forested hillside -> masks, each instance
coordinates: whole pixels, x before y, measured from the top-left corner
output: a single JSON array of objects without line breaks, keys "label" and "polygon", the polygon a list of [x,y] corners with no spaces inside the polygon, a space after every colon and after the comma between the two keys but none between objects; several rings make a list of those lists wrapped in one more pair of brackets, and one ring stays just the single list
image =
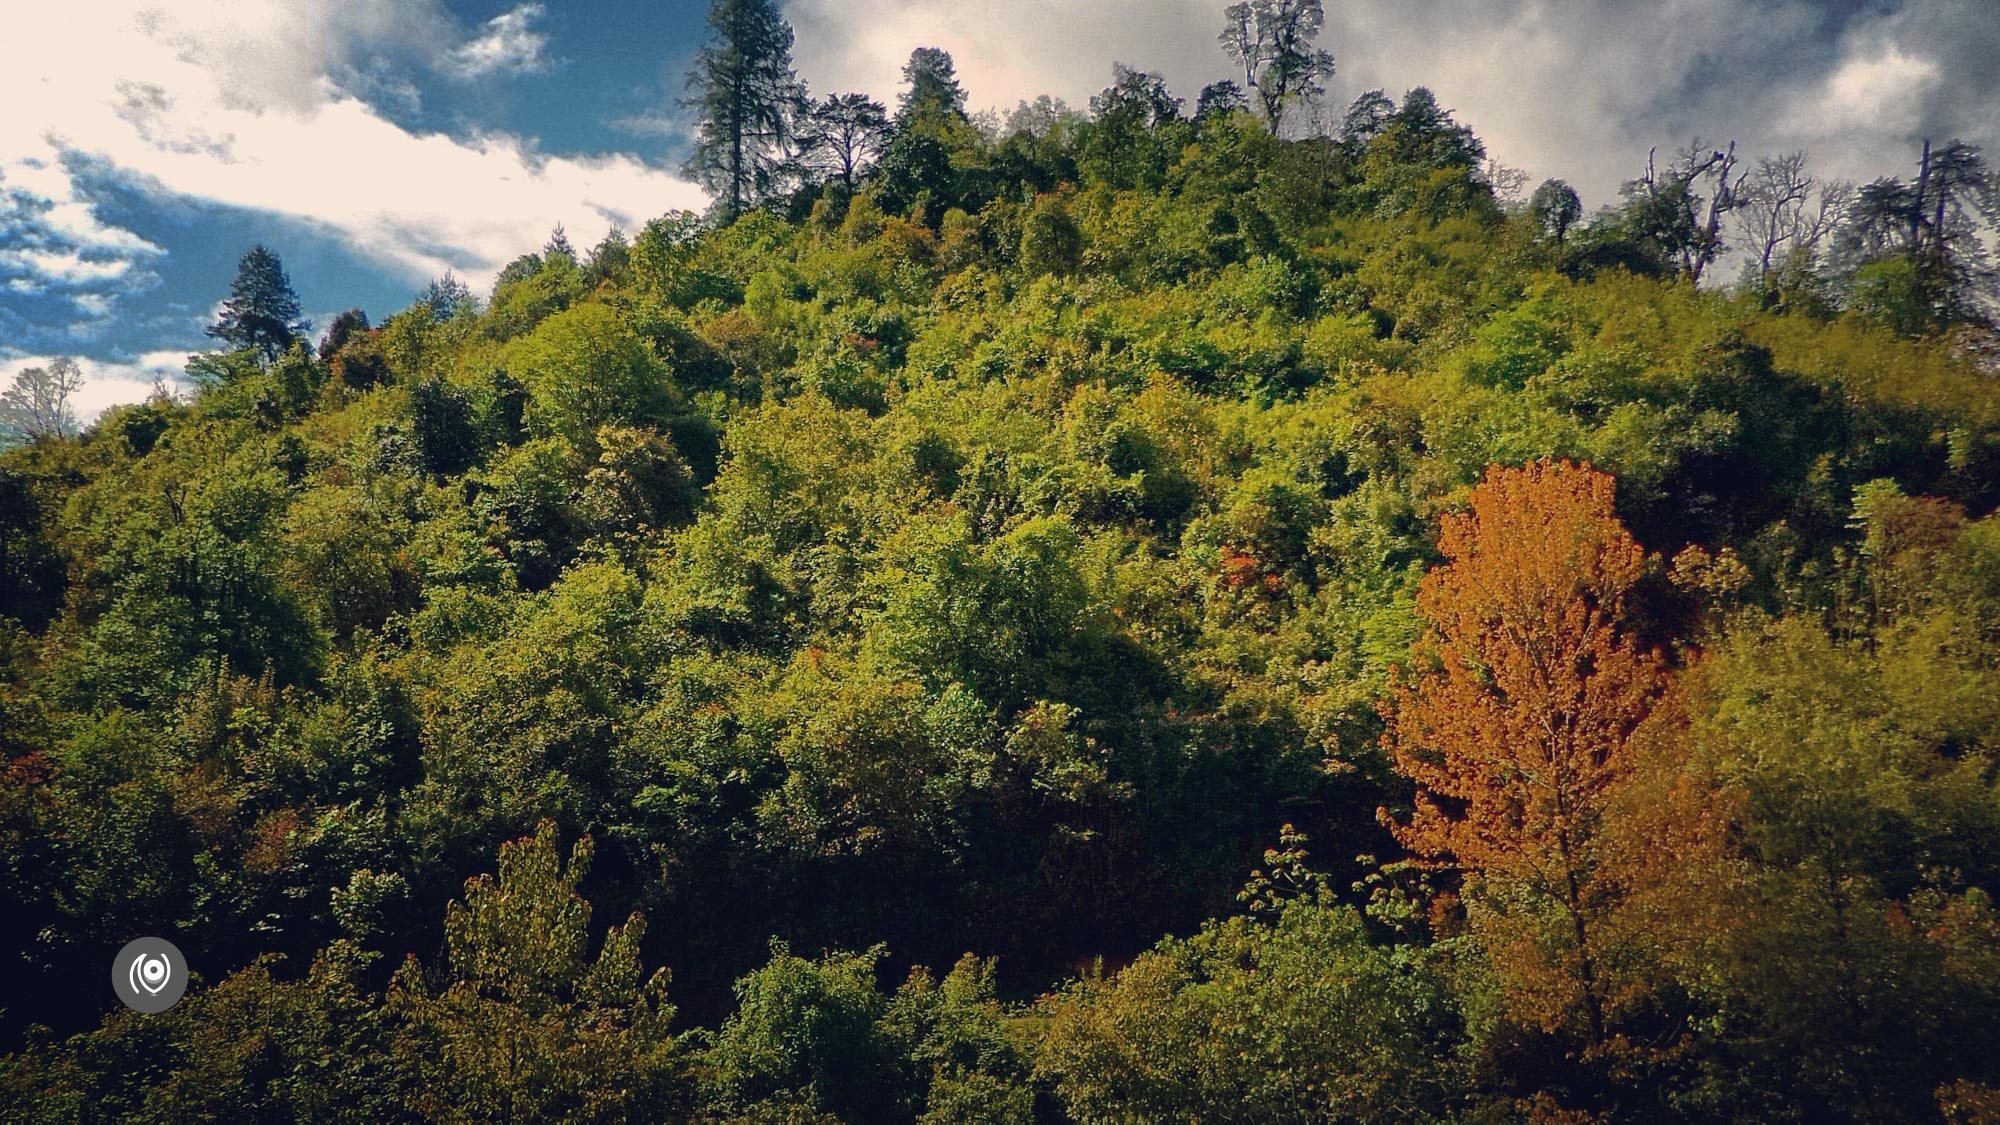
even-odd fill
[{"label": "forested hillside", "polygon": [[[252,252],[188,393],[112,410],[76,436],[45,424],[0,456],[0,951],[0,1115],[7,1119],[1016,1121],[1373,1120],[1994,1120],[2000,1098],[2000,418],[1980,228],[1997,192],[1976,151],[1943,142],[1908,155],[1912,173],[1849,193],[1721,147],[1647,165],[1621,204],[1589,217],[1560,181],[1527,194],[1424,89],[1306,122],[1318,60],[1261,57],[1192,106],[1126,67],[1083,114],[1045,100],[1001,123],[969,117],[946,54],[919,50],[895,111],[854,95],[798,104],[775,8],[724,0],[696,83],[714,215],[671,214],[581,252],[559,232],[479,296],[447,277],[392,316],[351,312],[309,336],[275,254]],[[168,1014],[114,1013],[103,965],[138,934],[174,939],[199,976]],[[767,85],[788,99],[767,130],[726,110]]]}]

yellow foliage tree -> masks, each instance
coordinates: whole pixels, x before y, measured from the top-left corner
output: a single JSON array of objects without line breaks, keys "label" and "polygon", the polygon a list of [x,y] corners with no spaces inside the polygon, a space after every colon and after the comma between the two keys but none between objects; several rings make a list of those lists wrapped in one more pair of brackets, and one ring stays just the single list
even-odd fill
[{"label": "yellow foliage tree", "polygon": [[1420,861],[1464,875],[1471,912],[1517,1019],[1554,1031],[1581,1016],[1592,1048],[1605,1044],[1607,997],[1603,925],[1621,883],[1608,869],[1604,818],[1614,787],[1631,772],[1635,737],[1666,685],[1664,665],[1620,627],[1627,596],[1646,568],[1646,555],[1614,515],[1614,479],[1586,465],[1545,461],[1518,468],[1493,467],[1472,494],[1469,510],[1445,518],[1439,545],[1446,559],[1422,583],[1417,604],[1428,631],[1415,650],[1412,671],[1395,686],[1385,738],[1399,771],[1417,786],[1408,818],[1387,818],[1396,836]]}]

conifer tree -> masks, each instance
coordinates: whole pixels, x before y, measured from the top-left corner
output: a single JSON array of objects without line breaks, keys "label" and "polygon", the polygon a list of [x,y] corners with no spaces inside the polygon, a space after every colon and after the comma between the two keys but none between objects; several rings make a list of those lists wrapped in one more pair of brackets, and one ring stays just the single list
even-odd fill
[{"label": "conifer tree", "polygon": [[695,148],[684,170],[715,195],[718,215],[726,222],[766,199],[780,187],[795,118],[804,99],[804,89],[793,70],[791,51],[795,34],[772,0],[716,0],[708,13],[711,41],[700,50],[688,79],[688,95],[683,104],[700,112]]},{"label": "conifer tree", "polygon": [[273,361],[312,328],[309,322],[301,317],[299,302],[278,255],[260,244],[252,248],[240,261],[237,276],[216,323],[207,329],[207,334],[237,349],[255,348],[267,363]]},{"label": "conifer tree", "polygon": [[462,309],[475,307],[475,298],[468,286],[448,269],[445,274],[431,281],[418,296],[417,302],[428,307],[433,317],[438,320],[449,320]]},{"label": "conifer tree", "polygon": [[902,72],[905,88],[900,98],[896,120],[899,127],[906,128],[920,120],[964,119],[968,96],[956,77],[954,60],[946,50],[934,47],[920,47],[913,51]]},{"label": "conifer tree", "polygon": [[980,143],[965,111],[966,93],[958,81],[952,56],[941,48],[923,47],[914,50],[902,71],[905,88],[900,97],[891,137],[878,162],[879,200],[886,209],[901,211],[920,204],[928,214],[927,221],[936,222],[943,209],[960,204],[963,178],[954,166],[953,152]]},{"label": "conifer tree", "polygon": [[1875,180],[1859,189],[1838,242],[1839,253],[1855,267],[1852,302],[1906,332],[1916,333],[1981,319],[1990,309],[1996,276],[1981,229],[2000,214],[2000,176],[1989,170],[1978,148],[1957,140],[1935,148],[1926,139],[1914,182],[1892,177]]}]

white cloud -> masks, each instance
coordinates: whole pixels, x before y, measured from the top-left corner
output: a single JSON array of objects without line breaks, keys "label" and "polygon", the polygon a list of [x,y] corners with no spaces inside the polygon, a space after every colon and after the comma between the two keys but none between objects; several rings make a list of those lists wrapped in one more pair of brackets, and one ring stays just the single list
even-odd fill
[{"label": "white cloud", "polygon": [[161,248],[127,230],[100,221],[68,171],[52,153],[9,162],[0,149],[0,278],[4,278],[6,291],[32,297],[53,291],[65,294],[88,318],[100,319],[109,312],[114,295],[151,286],[157,279],[148,266],[162,254]]},{"label": "white cloud", "polygon": [[28,17],[17,41],[36,40],[95,59],[94,73],[132,83],[157,82],[169,92],[180,92],[189,76],[158,57],[163,49],[171,59],[199,72],[205,86],[226,106],[307,112],[320,98],[319,79],[331,74],[350,74],[379,59],[419,60],[439,57],[459,43],[460,35],[440,0],[244,0],[162,3],[157,0],[71,0]]},{"label": "white cloud", "polygon": [[77,250],[28,249],[0,250],[0,272],[15,272],[44,283],[62,286],[82,286],[120,280],[132,271],[132,259],[122,257],[87,259]]},{"label": "white cloud", "polygon": [[10,13],[0,52],[0,159],[0,267],[48,286],[73,286],[108,296],[144,278],[159,248],[104,218],[78,180],[80,166],[160,196],[192,198],[311,223],[416,283],[449,269],[479,285],[561,222],[578,240],[594,240],[615,223],[629,228],[670,209],[705,205],[700,189],[631,157],[568,158],[539,155],[531,143],[505,134],[464,138],[406,130],[349,90],[374,59],[414,56],[444,69],[525,65],[540,57],[542,36],[529,25],[541,9],[528,3],[486,24],[469,42],[436,0],[249,0],[166,9],[149,0],[69,0]]},{"label": "white cloud", "polygon": [[697,189],[626,156],[589,159],[542,157],[507,134],[458,140],[440,133],[412,134],[384,118],[370,106],[327,85],[322,102],[305,115],[244,114],[231,122],[236,160],[224,163],[205,153],[160,148],[128,135],[102,135],[99,152],[153,189],[283,214],[327,228],[362,253],[419,281],[449,269],[475,279],[486,279],[511,257],[534,248],[558,222],[591,242],[613,224],[631,227],[673,207],[700,207],[705,201]]},{"label": "white cloud", "polygon": [[488,21],[483,34],[451,51],[446,57],[447,69],[459,77],[470,79],[497,73],[528,73],[543,69],[548,64],[543,54],[549,37],[532,26],[546,13],[541,3],[525,3]]},{"label": "white cloud", "polygon": [[[164,381],[171,391],[181,378],[188,354],[176,351],[158,351],[145,353],[130,361],[108,361],[77,357],[79,368],[84,377],[84,386],[70,401],[71,408],[81,423],[87,425],[112,406],[145,401],[153,392],[156,381]],[[36,354],[35,356],[0,357],[0,389],[11,385],[15,372],[28,367],[47,367],[56,357]]]},{"label": "white cloud", "polygon": [[1787,125],[1803,135],[1826,138],[1856,131],[1907,131],[1918,127],[1924,99],[1942,76],[1936,61],[1906,53],[1893,41],[1867,53],[1851,54],[1818,85],[1802,91],[1787,115]]},{"label": "white cloud", "polygon": [[635,136],[676,140],[692,136],[695,130],[687,119],[662,111],[651,111],[617,117],[606,122],[611,127]]}]

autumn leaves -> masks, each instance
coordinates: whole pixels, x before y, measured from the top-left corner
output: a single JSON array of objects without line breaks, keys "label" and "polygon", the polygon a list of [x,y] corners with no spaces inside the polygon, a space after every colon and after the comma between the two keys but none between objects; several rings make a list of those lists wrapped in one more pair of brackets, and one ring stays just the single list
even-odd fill
[{"label": "autumn leaves", "polygon": [[1417,605],[1427,630],[1385,708],[1385,739],[1399,772],[1416,785],[1412,807],[1403,815],[1382,813],[1396,837],[1420,862],[1456,876],[1463,921],[1482,940],[1511,1018],[1549,1033],[1571,1032],[1594,1054],[1615,1038],[1617,1001],[1630,984],[1615,978],[1626,959],[1615,947],[1630,929],[1618,916],[1644,875],[1630,867],[1649,858],[1627,835],[1641,826],[1616,822],[1619,790],[1652,773],[1640,759],[1661,742],[1648,727],[1672,724],[1666,662],[1625,627],[1626,604],[1649,561],[1614,513],[1614,478],[1589,466],[1545,460],[1517,468],[1491,467],[1464,511],[1445,517],[1439,544],[1445,560],[1424,579]]}]

